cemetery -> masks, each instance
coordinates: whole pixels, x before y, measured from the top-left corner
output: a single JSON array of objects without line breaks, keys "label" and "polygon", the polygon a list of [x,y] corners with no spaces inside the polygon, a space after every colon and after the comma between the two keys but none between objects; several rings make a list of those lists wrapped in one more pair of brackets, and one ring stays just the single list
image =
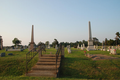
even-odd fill
[{"label": "cemetery", "polygon": [[[60,80],[65,79],[72,79],[73,77],[73,80],[76,78],[81,79],[88,79],[86,78],[93,79],[109,79],[120,78],[118,75],[119,75],[120,69],[119,70],[120,64],[120,50],[115,51],[119,54],[115,55],[110,55],[108,51],[97,51],[99,50],[93,51],[86,51],[86,54],[90,54],[89,55],[94,58],[92,58],[86,57],[83,50],[82,50],[75,48],[71,47],[72,53],[70,54],[68,54],[67,48],[65,48],[64,55],[65,59],[61,62],[61,70],[58,76],[63,78],[59,78]],[[25,51],[19,52],[14,51],[16,52],[9,51],[1,50],[0,52],[5,52],[5,56],[4,57],[0,57],[0,76],[5,76],[3,75],[9,76],[7,77],[3,78],[5,79],[16,79],[14,78],[21,79],[28,79],[33,78],[33,77],[29,77],[25,76],[26,70],[25,72],[26,59],[23,57],[25,57],[27,52],[28,52],[28,49],[23,50]],[[39,55],[37,54],[30,64],[28,65],[29,69],[29,70],[37,63]],[[46,52],[43,52],[43,54],[54,54],[56,53],[56,49],[54,48],[50,48],[52,49],[46,49]],[[46,77],[34,77],[36,79],[49,79]],[[13,55],[12,56],[6,54],[13,53]],[[54,80],[56,78],[50,78]],[[23,77],[18,77],[18,76],[22,76]],[[12,77],[9,77],[10,76],[14,76]],[[110,75],[112,76],[109,76]]]},{"label": "cemetery", "polygon": [[120,80],[120,0],[0,0],[0,80],[90,80]]},{"label": "cemetery", "polygon": [[[103,42],[102,46],[94,45],[93,44],[91,28],[90,21],[89,22],[89,35],[88,44],[87,48],[85,45],[87,44],[83,43],[81,44],[81,48],[78,43],[77,46],[78,47],[71,47],[71,45],[64,46],[63,43],[58,43],[57,39],[54,39],[54,47],[50,47],[50,45],[48,41],[46,42],[46,46],[45,44],[41,42],[36,46],[35,47],[34,36],[34,26],[32,25],[31,41],[29,47],[25,46],[18,48],[17,44],[15,48],[11,47],[7,48],[8,47],[3,48],[3,45],[1,45],[2,47],[0,51],[0,79],[29,79],[29,80],[33,78],[36,79],[45,79],[45,80],[49,79],[56,80],[56,78],[59,80],[70,79],[74,80],[81,79],[120,79],[120,75],[119,77],[120,71],[120,52],[119,47],[113,46],[112,47],[104,45],[104,43]],[[17,39],[16,37],[14,40]]]}]

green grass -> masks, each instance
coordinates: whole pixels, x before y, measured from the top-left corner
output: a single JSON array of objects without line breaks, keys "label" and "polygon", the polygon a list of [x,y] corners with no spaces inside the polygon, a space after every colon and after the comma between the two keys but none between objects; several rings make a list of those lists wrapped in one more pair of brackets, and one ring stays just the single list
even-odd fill
[{"label": "green grass", "polygon": [[[6,56],[4,57],[0,57],[0,76],[19,76],[24,74],[25,73],[26,65],[26,53],[29,51],[27,49],[21,52],[17,51],[6,51],[4,50],[0,51],[1,52],[5,52],[6,53]],[[38,60],[38,56],[35,56],[35,57],[30,63],[28,66],[29,71],[30,69]],[[13,53],[13,55],[7,55],[9,53]]]},{"label": "green grass", "polygon": [[[72,52],[73,53],[69,54],[68,55],[67,50],[65,47],[65,59],[62,60],[60,72],[60,78],[54,78],[36,77],[27,77],[25,76],[26,54],[28,51],[27,49],[22,52],[6,52],[5,50],[1,50],[0,53],[3,52],[7,53],[11,53],[15,54],[13,56],[9,56],[7,55],[4,57],[0,57],[0,80],[2,79],[5,80],[19,80],[17,79],[25,80],[23,79],[30,80],[50,80],[48,79],[55,80],[71,80],[88,79],[107,79],[111,80],[116,79],[120,79],[120,60],[100,60],[94,61],[91,59],[84,56],[84,51],[82,51],[79,49],[77,49],[71,48]],[[94,54],[102,54],[115,57],[119,57],[120,59],[120,50],[117,50],[118,55],[110,55],[109,52],[105,51],[87,51],[87,53]],[[38,55],[36,55],[34,59],[31,62],[28,67],[29,67],[29,71],[30,70],[32,66],[36,63],[38,59]],[[53,48],[49,49],[48,48],[46,52],[43,52],[43,54],[51,54],[49,53],[55,54],[56,52],[57,51]]]}]

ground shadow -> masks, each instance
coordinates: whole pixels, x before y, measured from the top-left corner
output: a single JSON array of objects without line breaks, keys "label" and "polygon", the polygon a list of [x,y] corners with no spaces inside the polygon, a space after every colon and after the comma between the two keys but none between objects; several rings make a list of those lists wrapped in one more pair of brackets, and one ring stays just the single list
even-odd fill
[{"label": "ground shadow", "polygon": [[87,58],[64,58],[63,60],[62,58],[61,64],[59,76],[59,78],[72,78],[76,79],[74,78],[79,79],[86,79],[89,77],[87,75],[83,75],[80,73],[85,73],[81,70],[78,70],[73,67],[72,68],[72,63],[73,65],[75,61],[79,61],[82,60],[80,61],[89,60],[87,61],[91,60]]}]

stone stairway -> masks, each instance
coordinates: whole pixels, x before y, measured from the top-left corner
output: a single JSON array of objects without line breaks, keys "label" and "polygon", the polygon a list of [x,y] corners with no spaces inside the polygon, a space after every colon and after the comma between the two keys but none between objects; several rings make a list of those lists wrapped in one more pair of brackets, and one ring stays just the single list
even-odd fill
[{"label": "stone stairway", "polygon": [[31,71],[30,71],[25,75],[28,76],[42,76],[53,77],[57,77],[57,75],[59,71],[60,64],[61,60],[61,57],[58,57],[57,68],[57,74],[56,71],[56,55],[48,54],[44,55],[43,54],[41,58],[40,56],[40,58],[36,64],[36,65],[32,67]]}]

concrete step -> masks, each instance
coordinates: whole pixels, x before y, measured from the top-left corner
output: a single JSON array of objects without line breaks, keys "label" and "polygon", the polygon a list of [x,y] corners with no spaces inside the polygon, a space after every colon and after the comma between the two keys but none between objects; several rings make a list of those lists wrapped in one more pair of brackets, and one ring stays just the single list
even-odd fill
[{"label": "concrete step", "polygon": [[[40,59],[56,59],[56,57],[40,57]],[[60,58],[62,57],[58,57],[58,59]]]},{"label": "concrete step", "polygon": [[[40,65],[56,65],[56,62],[38,62],[35,64]],[[57,65],[60,65],[60,62],[57,62]]]},{"label": "concrete step", "polygon": [[[32,67],[32,70],[56,70],[56,65],[34,65],[36,66]],[[57,65],[57,70],[60,66],[61,65]]]},{"label": "concrete step", "polygon": [[42,57],[56,57],[56,54],[43,54]]},{"label": "concrete step", "polygon": [[57,68],[57,73],[56,70],[56,55],[51,55],[53,54],[47,55],[49,54],[46,54],[42,55],[38,61],[35,66],[32,67],[31,71],[30,71],[25,75],[28,76],[40,76],[53,77],[57,77],[57,74],[60,66],[61,56],[58,57]]},{"label": "concrete step", "polygon": [[[56,62],[56,60],[57,59],[39,59],[38,62]],[[57,61],[60,62],[61,61],[60,57]]]},{"label": "concrete step", "polygon": [[27,76],[42,76],[53,77],[57,77],[56,71],[44,71],[36,70],[32,70],[25,75]]}]

